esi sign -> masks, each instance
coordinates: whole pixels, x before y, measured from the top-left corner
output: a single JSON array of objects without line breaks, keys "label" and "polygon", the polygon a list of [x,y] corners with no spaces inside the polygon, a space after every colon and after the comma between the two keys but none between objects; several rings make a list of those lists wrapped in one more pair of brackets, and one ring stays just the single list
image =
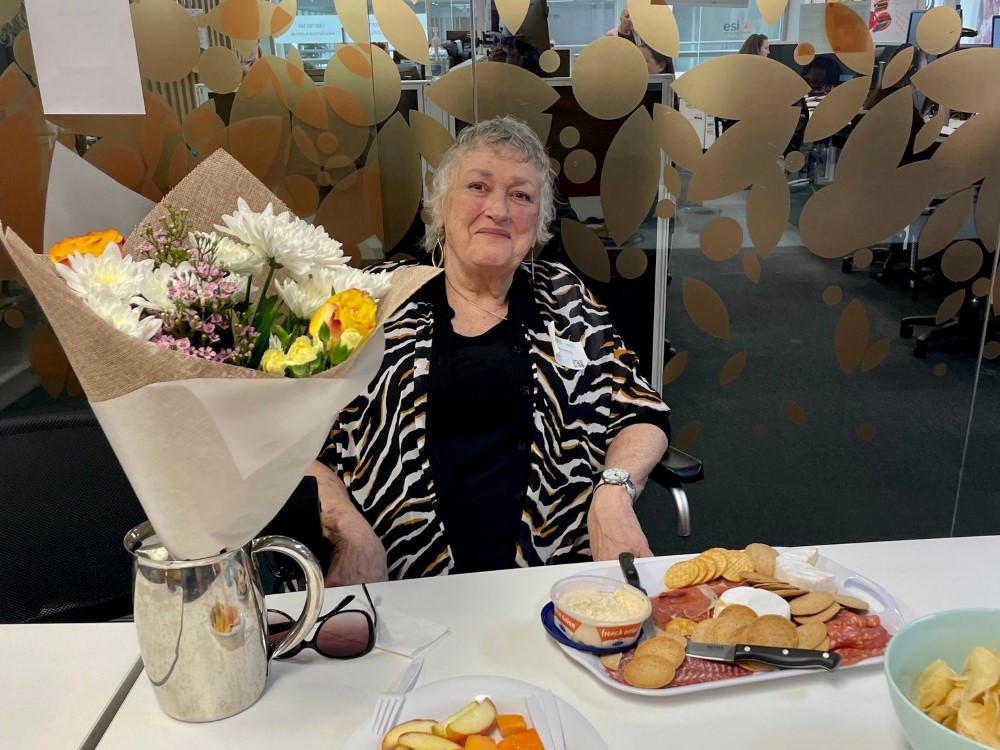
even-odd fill
[{"label": "esi sign", "polygon": [[747,21],[735,21],[722,24],[722,31],[727,34],[748,35],[752,30],[752,24]]}]

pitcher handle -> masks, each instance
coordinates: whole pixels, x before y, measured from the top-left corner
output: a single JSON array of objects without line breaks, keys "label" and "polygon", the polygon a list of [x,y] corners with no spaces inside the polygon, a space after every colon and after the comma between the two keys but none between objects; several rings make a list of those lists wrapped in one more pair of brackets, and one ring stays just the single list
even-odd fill
[{"label": "pitcher handle", "polygon": [[325,588],[323,575],[316,557],[304,544],[285,536],[270,535],[255,539],[252,544],[252,550],[254,554],[265,552],[277,552],[289,556],[300,565],[305,575],[307,596],[303,612],[288,633],[279,643],[269,650],[268,659],[277,657],[299,644],[307,635],[314,626],[322,609]]}]

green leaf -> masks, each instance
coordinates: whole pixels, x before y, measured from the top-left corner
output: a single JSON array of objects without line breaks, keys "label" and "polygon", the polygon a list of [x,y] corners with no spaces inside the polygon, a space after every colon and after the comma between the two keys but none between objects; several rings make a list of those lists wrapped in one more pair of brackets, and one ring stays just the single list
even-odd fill
[{"label": "green leaf", "polygon": [[283,351],[287,352],[291,342],[291,336],[281,325],[275,325],[272,332],[279,338]]},{"label": "green leaf", "polygon": [[344,344],[338,344],[333,350],[330,355],[330,365],[337,365],[343,362],[348,358],[350,351]]},{"label": "green leaf", "polygon": [[309,365],[296,365],[289,365],[286,371],[288,373],[293,377],[307,377],[311,374],[311,369]]},{"label": "green leaf", "polygon": [[327,350],[329,346],[330,336],[330,329],[327,323],[324,322],[320,327],[318,335],[319,339],[323,346],[324,350]]}]

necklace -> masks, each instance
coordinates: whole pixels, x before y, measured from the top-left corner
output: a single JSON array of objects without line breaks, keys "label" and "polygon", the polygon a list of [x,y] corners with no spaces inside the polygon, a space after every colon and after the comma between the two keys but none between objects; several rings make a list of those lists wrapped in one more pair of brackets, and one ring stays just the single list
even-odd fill
[{"label": "necklace", "polygon": [[445,274],[445,281],[455,292],[462,299],[474,307],[502,321],[506,321],[508,318],[481,306],[467,297],[455,286]]}]

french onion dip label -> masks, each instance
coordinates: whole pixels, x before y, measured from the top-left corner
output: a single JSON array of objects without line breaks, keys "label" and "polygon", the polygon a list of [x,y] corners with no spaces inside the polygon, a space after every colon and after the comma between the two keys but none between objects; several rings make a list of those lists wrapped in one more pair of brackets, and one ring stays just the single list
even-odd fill
[{"label": "french onion dip label", "polygon": [[563,593],[558,599],[558,607],[575,615],[606,622],[622,622],[641,617],[646,609],[646,603],[642,597],[626,589],[618,589],[613,592],[586,590],[579,590]]}]

